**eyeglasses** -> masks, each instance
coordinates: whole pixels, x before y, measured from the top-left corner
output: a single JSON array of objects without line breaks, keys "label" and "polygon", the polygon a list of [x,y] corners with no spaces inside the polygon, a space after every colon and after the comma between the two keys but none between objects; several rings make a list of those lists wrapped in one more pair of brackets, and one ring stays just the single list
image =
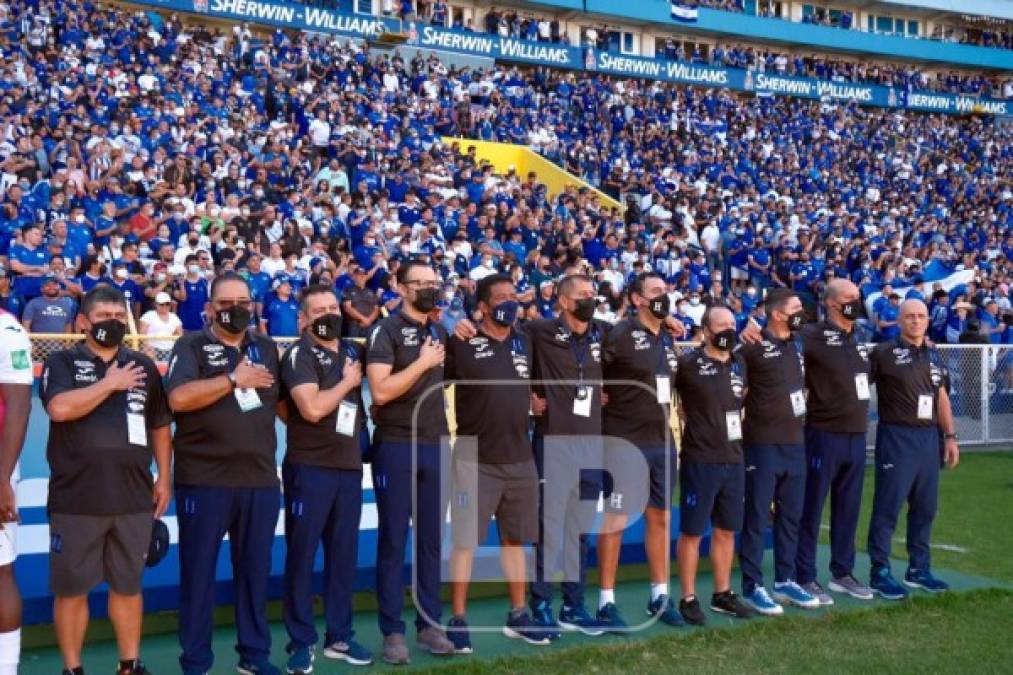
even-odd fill
[{"label": "eyeglasses", "polygon": [[440,284],[435,280],[407,280],[404,285],[414,286],[418,288],[438,288]]},{"label": "eyeglasses", "polygon": [[252,305],[252,300],[248,299],[240,299],[236,300],[228,299],[219,299],[214,302],[221,309],[228,309],[237,306],[243,308],[250,308]]},{"label": "eyeglasses", "polygon": [[171,307],[171,303],[158,303],[157,306],[160,307]]}]

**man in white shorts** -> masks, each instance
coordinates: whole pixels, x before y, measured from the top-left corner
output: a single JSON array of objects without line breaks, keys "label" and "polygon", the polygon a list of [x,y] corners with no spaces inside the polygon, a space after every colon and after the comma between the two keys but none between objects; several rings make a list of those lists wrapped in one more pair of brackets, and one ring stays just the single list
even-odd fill
[{"label": "man in white shorts", "polygon": [[26,332],[13,315],[0,310],[0,675],[17,675],[20,651],[21,625],[21,600],[14,576],[13,564],[16,557],[17,512],[15,487],[19,476],[18,461],[24,441],[30,411],[33,376],[30,341]]}]

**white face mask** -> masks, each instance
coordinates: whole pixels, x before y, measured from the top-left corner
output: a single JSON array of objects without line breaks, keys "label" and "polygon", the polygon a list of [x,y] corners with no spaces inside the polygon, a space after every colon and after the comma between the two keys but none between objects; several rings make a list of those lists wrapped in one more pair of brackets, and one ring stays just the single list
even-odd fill
[{"label": "white face mask", "polygon": [[199,265],[195,264],[192,264],[187,267],[189,274],[194,275],[195,275],[199,274],[200,270],[200,269]]},{"label": "white face mask", "polygon": [[692,297],[689,301],[691,305],[695,306],[699,305],[700,301],[700,299],[696,297]]}]

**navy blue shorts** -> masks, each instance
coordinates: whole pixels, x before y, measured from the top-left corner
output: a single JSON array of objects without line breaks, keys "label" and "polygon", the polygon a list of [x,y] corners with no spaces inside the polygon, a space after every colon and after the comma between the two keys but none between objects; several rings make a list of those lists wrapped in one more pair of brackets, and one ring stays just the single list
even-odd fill
[{"label": "navy blue shorts", "polygon": [[703,536],[709,519],[715,528],[736,532],[742,529],[744,513],[745,473],[743,464],[705,463],[686,461],[680,468],[680,532],[692,536]]},{"label": "navy blue shorts", "polygon": [[[677,468],[677,460],[674,447],[665,447],[652,448],[640,447],[639,452],[647,466],[647,487],[649,491],[646,506],[664,510],[670,509],[672,505],[672,494],[676,488]],[[623,497],[620,491],[614,489],[615,484],[630,480],[640,469],[632,465],[633,460],[621,449],[609,448],[607,444],[604,461],[606,471],[612,480],[606,481],[604,499],[604,508],[607,512],[631,515],[635,512],[642,513],[643,497],[635,498],[631,495]],[[613,497],[620,492],[620,498]]]}]

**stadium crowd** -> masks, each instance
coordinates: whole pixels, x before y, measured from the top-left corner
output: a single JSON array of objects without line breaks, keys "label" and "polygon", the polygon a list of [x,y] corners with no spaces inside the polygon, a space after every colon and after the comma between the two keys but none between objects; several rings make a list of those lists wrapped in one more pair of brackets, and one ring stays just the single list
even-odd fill
[{"label": "stadium crowd", "polygon": [[[840,103],[752,97],[592,75],[503,67],[478,72],[449,70],[436,59],[372,57],[366,47],[277,31],[266,43],[237,28],[232,35],[183,28],[174,17],[156,29],[146,14],[44,2],[27,21],[24,5],[12,4],[5,23],[2,167],[4,195],[0,252],[7,260],[0,302],[39,331],[69,329],[75,299],[104,279],[127,293],[137,318],[161,331],[176,332],[176,321],[157,313],[172,308],[183,331],[201,328],[207,285],[219,270],[242,270],[257,295],[257,321],[273,336],[295,336],[296,297],[307,283],[333,283],[352,307],[349,335],[364,335],[381,312],[399,303],[389,284],[402,260],[421,256],[440,271],[448,320],[474,312],[474,283],[488,273],[508,270],[521,286],[526,318],[553,314],[552,279],[575,265],[597,276],[602,316],[622,317],[626,279],[648,268],[665,274],[675,311],[697,325],[704,305],[729,304],[743,324],[768,286],[789,286],[815,303],[830,278],[851,278],[867,293],[913,287],[928,300],[949,305],[938,320],[963,331],[959,302],[973,302],[992,341],[1011,340],[1002,318],[1009,307],[1010,146],[1006,129],[987,118],[933,116]],[[467,148],[438,141],[446,135],[526,144],[629,205],[625,215],[603,207],[591,192],[571,190],[550,200],[536,176],[497,175]],[[944,296],[917,279],[928,266],[975,269],[975,282]],[[870,315],[871,337],[890,337]]]}]

